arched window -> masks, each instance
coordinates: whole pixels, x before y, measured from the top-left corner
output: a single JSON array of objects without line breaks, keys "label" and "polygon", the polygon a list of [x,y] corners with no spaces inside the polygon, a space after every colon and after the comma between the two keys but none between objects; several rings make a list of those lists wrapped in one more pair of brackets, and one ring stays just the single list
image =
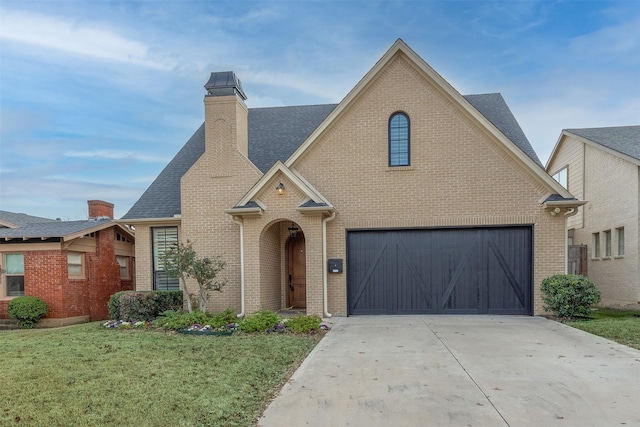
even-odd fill
[{"label": "arched window", "polygon": [[390,117],[389,124],[389,166],[410,166],[410,139],[409,118],[405,113],[399,112],[394,114]]}]

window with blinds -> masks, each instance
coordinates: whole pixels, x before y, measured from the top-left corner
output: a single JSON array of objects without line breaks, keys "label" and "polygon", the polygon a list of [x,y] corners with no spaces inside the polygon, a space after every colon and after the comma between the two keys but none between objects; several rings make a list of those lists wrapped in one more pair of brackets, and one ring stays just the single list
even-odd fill
[{"label": "window with blinds", "polygon": [[153,249],[153,286],[154,290],[179,290],[179,283],[177,278],[170,278],[164,270],[164,266],[162,262],[162,257],[170,247],[178,243],[178,231],[177,227],[157,227],[152,229]]}]

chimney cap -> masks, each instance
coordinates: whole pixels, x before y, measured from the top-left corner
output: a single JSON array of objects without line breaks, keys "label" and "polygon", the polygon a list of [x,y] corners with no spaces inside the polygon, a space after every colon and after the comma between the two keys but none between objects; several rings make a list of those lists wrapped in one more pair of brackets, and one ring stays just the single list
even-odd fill
[{"label": "chimney cap", "polygon": [[207,91],[207,96],[224,96],[238,94],[245,101],[247,98],[242,88],[241,82],[233,71],[225,71],[223,72],[212,72],[209,80],[204,87]]}]

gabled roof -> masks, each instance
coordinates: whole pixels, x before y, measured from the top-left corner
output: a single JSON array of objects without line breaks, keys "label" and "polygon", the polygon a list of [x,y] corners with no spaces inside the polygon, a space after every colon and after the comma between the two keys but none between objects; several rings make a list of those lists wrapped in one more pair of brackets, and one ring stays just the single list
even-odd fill
[{"label": "gabled roof", "polygon": [[115,226],[130,234],[132,234],[120,225],[116,223],[111,219],[89,219],[91,220],[69,221],[54,221],[34,223],[30,223],[18,228],[6,228],[0,229],[0,240],[25,239],[39,239],[60,238],[65,241],[71,240],[78,237],[110,227]]},{"label": "gabled roof", "polygon": [[623,126],[619,127],[608,127],[596,128],[574,129],[565,129],[566,132],[579,136],[601,145],[617,152],[634,158],[640,161],[640,126]]},{"label": "gabled roof", "polygon": [[[335,108],[336,104],[261,108],[249,109],[248,118],[249,158],[261,172],[265,173],[279,160],[284,162],[291,154],[322,121]],[[203,123],[127,213],[121,219],[171,218],[181,213],[180,179],[205,151],[205,136]]]},{"label": "gabled roof", "polygon": [[538,165],[542,168],[544,167],[511,111],[500,93],[490,93],[492,94],[472,95],[465,95],[464,98],[468,101],[508,138],[513,142]]},{"label": "gabled roof", "polygon": [[33,216],[22,213],[16,213],[0,210],[0,228],[4,227],[13,228],[17,228],[25,225],[30,223],[45,222],[56,222],[52,219]]},{"label": "gabled roof", "polygon": [[278,173],[284,176],[301,190],[305,194],[308,199],[297,207],[300,212],[325,211],[333,211],[333,207],[322,194],[298,174],[286,167],[281,161],[277,161],[270,170],[265,173],[232,209],[224,210],[231,215],[250,214],[261,214],[263,207],[253,199],[258,194],[265,184],[271,180]]},{"label": "gabled roof", "polygon": [[[401,40],[398,40],[379,62],[347,96],[340,104],[261,108],[248,109],[248,158],[265,174],[277,161],[281,161],[289,168],[306,148],[322,130],[323,126],[332,121],[338,113],[364,85],[368,77],[395,53],[401,50],[422,67],[433,77],[437,76],[438,82],[455,95],[475,117],[486,122],[486,126],[493,129],[503,143],[518,153],[533,168],[539,169],[536,173],[559,192],[567,192],[544,172],[544,168],[502,96],[498,93],[462,96],[434,71]],[[204,152],[204,124],[195,133],[122,219],[151,219],[172,218],[181,213],[180,200],[180,179]]]}]

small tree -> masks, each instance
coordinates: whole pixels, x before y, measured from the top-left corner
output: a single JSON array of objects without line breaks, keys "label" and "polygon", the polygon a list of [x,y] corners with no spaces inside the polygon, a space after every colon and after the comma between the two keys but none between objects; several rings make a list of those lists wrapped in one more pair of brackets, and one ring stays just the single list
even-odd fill
[{"label": "small tree", "polygon": [[186,288],[186,279],[190,277],[195,279],[198,285],[199,303],[199,307],[201,311],[205,312],[207,303],[210,295],[210,291],[221,291],[227,280],[220,281],[216,280],[217,275],[226,267],[226,262],[222,260],[220,256],[213,257],[213,260],[207,257],[199,258],[188,239],[186,243],[179,242],[167,250],[162,258],[164,265],[165,271],[169,277],[178,278],[182,290],[187,302],[187,308],[190,313],[193,312],[193,307],[191,297]]},{"label": "small tree", "polygon": [[212,259],[206,257],[204,258],[196,258],[191,266],[190,275],[197,281],[199,290],[199,306],[201,311],[205,312],[207,303],[210,295],[210,291],[214,291],[221,292],[223,286],[227,283],[226,279],[219,281],[215,280],[217,276],[226,266],[226,262],[222,260],[220,256],[217,256]]},{"label": "small tree", "polygon": [[171,246],[164,254],[161,258],[166,274],[170,277],[179,279],[179,284],[187,303],[187,308],[190,313],[193,311],[191,297],[186,287],[186,280],[189,276],[190,269],[196,257],[196,253],[192,246],[191,242],[187,240],[186,244],[179,242]]}]

